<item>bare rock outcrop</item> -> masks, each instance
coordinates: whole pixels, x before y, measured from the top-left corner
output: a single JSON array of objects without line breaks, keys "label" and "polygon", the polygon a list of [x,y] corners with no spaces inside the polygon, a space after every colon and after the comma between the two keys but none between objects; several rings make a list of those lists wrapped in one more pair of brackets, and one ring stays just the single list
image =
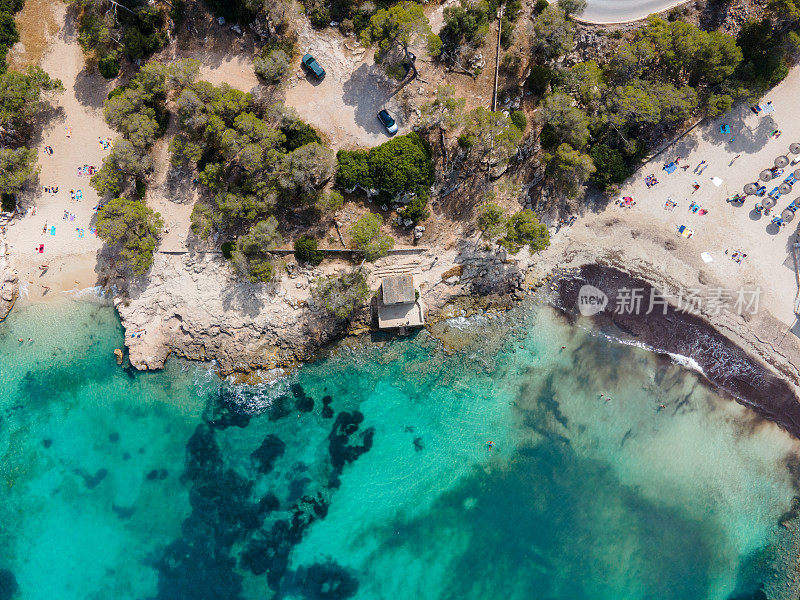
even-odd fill
[{"label": "bare rock outcrop", "polygon": [[233,278],[227,262],[219,255],[207,254],[167,255],[158,254],[149,278],[132,283],[126,296],[116,298],[115,304],[126,332],[125,339],[131,364],[138,369],[161,369],[171,351],[192,359],[217,361],[223,372],[243,371],[289,364],[308,358],[311,352],[333,338],[342,326],[309,304],[308,276],[301,274],[270,285],[248,283]]},{"label": "bare rock outcrop", "polygon": [[18,296],[19,281],[16,271],[7,266],[0,273],[0,321],[4,320],[12,308]]}]

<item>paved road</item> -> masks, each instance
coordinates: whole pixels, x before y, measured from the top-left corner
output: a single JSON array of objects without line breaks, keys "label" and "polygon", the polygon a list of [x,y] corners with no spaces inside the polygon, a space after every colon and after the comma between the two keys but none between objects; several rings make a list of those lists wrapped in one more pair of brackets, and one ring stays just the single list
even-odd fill
[{"label": "paved road", "polygon": [[643,18],[652,13],[667,9],[682,3],[681,0],[588,0],[586,8],[579,18],[588,21],[600,23],[609,23],[635,20]]}]

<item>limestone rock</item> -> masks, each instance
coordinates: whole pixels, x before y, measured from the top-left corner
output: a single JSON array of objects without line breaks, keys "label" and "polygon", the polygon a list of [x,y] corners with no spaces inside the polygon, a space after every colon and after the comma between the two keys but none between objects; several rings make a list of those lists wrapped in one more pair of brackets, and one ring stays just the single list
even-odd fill
[{"label": "limestone rock", "polygon": [[0,274],[0,321],[4,320],[12,308],[18,296],[18,277],[16,271],[7,266]]}]

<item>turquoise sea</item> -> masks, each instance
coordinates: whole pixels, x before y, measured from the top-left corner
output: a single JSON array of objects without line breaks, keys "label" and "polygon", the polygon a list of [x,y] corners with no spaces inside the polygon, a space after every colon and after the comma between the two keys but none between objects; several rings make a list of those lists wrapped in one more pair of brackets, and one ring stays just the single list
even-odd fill
[{"label": "turquoise sea", "polygon": [[526,306],[499,317],[454,320],[450,328],[460,349],[446,351],[424,331],[411,338],[342,346],[326,357],[268,385],[246,386],[218,380],[211,365],[170,360],[164,372],[143,374],[117,367],[112,350],[122,345],[122,333],[112,308],[91,302],[68,300],[16,308],[0,328],[0,600],[157,599],[404,599],[669,600],[797,598],[799,443],[707,386],[699,375],[669,360],[565,323],[547,306]]}]

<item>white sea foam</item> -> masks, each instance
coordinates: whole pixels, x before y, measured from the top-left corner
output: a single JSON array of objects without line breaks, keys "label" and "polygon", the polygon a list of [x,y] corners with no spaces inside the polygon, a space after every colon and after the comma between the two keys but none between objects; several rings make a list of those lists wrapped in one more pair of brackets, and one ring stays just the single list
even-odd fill
[{"label": "white sea foam", "polygon": [[637,347],[656,354],[665,354],[669,356],[673,362],[685,368],[696,372],[705,377],[708,377],[699,363],[694,358],[676,353],[669,352],[639,341],[620,338],[601,331],[591,329],[586,327],[579,326],[591,335],[599,335],[610,341],[622,344],[628,346]]}]

